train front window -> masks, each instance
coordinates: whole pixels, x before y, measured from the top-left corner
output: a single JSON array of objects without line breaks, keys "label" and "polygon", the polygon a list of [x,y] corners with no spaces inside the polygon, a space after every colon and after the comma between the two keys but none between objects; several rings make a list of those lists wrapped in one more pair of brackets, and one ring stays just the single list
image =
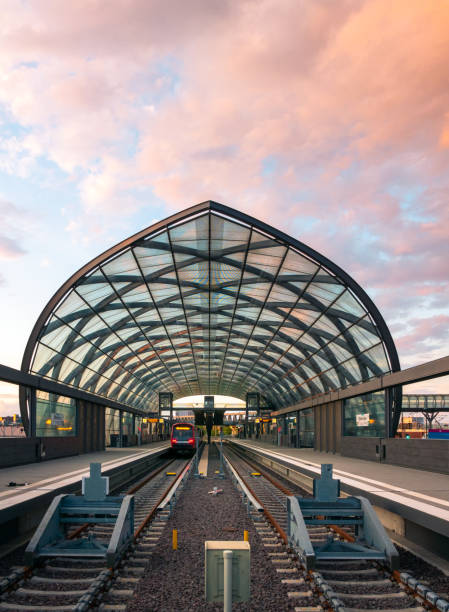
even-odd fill
[{"label": "train front window", "polygon": [[193,437],[193,432],[192,428],[186,427],[176,427],[173,433],[173,437],[177,439],[179,441],[187,441]]}]

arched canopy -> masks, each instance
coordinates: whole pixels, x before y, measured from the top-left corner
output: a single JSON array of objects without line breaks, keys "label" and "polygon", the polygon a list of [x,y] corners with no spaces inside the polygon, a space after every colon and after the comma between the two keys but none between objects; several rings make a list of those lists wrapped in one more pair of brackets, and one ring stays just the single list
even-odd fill
[{"label": "arched canopy", "polygon": [[144,411],[155,410],[159,391],[172,391],[175,399],[186,395],[219,394],[244,398],[247,392],[258,391],[276,407],[284,407],[311,396],[351,385],[399,368],[397,353],[387,326],[372,301],[355,281],[335,264],[302,243],[247,215],[223,205],[209,201],[190,208],[150,227],[115,246],[89,263],[67,281],[49,302],[36,323],[25,350],[22,369],[103,396]]}]

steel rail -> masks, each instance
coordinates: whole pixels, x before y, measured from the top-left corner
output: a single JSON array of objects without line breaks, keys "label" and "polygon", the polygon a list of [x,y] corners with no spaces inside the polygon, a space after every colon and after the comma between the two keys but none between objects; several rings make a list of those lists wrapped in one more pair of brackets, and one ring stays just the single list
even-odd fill
[{"label": "steel rail", "polygon": [[263,506],[251,492],[240,476],[237,471],[234,467],[231,462],[225,454],[222,455],[229,468],[243,492],[253,506],[257,511],[262,512],[263,510]]},{"label": "steel rail", "polygon": [[166,505],[170,503],[172,498],[175,494],[177,490],[182,483],[185,476],[187,472],[191,469],[194,458],[194,456],[189,463],[185,467],[181,473],[177,478],[173,486],[165,497],[159,505],[158,504],[157,510],[163,510]]},{"label": "steel rail", "polygon": [[138,538],[142,531],[152,519],[160,509],[159,507],[162,502],[169,493],[172,488],[179,480],[183,478],[191,465],[193,461],[193,456],[192,458],[185,468],[177,476],[175,480],[171,482],[162,495],[145,518],[141,523],[139,527],[134,534],[134,541]]},{"label": "steel rail", "polygon": [[[392,570],[376,560],[373,565],[379,567],[382,571],[387,572],[391,579],[398,584],[405,587],[406,591],[424,607],[431,612],[449,612],[449,602],[435,593],[426,585],[419,582],[415,579],[407,572],[401,572],[398,570]],[[251,467],[258,470],[259,473],[286,495],[294,495],[282,483],[278,482],[268,474],[261,470],[256,462],[247,458],[240,446],[237,451],[234,447],[232,451],[236,454]],[[339,526],[335,525],[329,525],[328,529],[333,531],[346,541],[355,542],[355,538]],[[315,582],[313,570],[308,572],[310,579]],[[327,603],[332,607],[332,603],[327,596],[324,588],[323,593],[327,600],[328,599]],[[319,590],[325,584],[323,581],[323,585],[316,585]]]},{"label": "steel rail", "polygon": [[[281,538],[288,547],[288,537],[284,529],[280,526],[278,522],[275,518],[259,498],[253,489],[246,483],[244,484],[253,497],[261,507],[264,514],[269,521],[278,532]],[[230,464],[232,465],[231,459],[227,458]],[[234,464],[234,470],[238,473],[237,469]],[[239,474],[240,479],[243,481],[243,477]]]},{"label": "steel rail", "polygon": [[[14,591],[17,586],[25,580],[31,578],[37,566],[26,566],[19,570],[15,570],[9,575],[0,579],[0,595],[5,593]],[[106,591],[111,578],[115,573],[116,566],[107,568],[100,571],[95,581],[97,587],[95,593],[86,593],[80,601],[72,606],[74,610],[89,609],[84,607],[86,603],[85,599],[87,595],[95,599],[101,591]],[[184,476],[188,468],[188,465],[178,476],[175,481],[171,482],[150,512],[141,523],[133,535],[132,543],[135,543],[141,532],[148,524],[158,510],[158,506],[167,494],[170,489],[176,482],[179,487],[179,479]],[[126,494],[133,494],[141,489],[153,479],[162,471],[176,460],[171,458],[153,471],[128,490]],[[73,532],[66,538],[72,540],[82,535],[91,524],[87,523],[81,525]],[[130,548],[128,547],[123,554]]]},{"label": "steel rail", "polygon": [[[281,483],[279,482],[269,474],[260,468],[259,465],[246,457],[245,457],[240,448],[232,450],[251,466],[258,470],[260,474],[287,496],[292,496],[295,494],[291,491]],[[339,535],[342,538],[349,542],[355,542],[355,538],[340,527],[336,525],[329,525],[329,528]]]},{"label": "steel rail", "polygon": [[[16,570],[9,575],[0,580],[0,595],[8,591],[10,591],[21,581],[28,578],[32,575],[34,568],[33,566],[26,566],[21,570]],[[126,494],[133,494],[145,485],[161,471],[170,465],[175,459],[171,459],[166,462],[160,467],[153,471],[146,477],[129,490],[128,490]],[[82,535],[91,524],[89,522],[81,525],[73,532],[66,537],[69,541],[77,538]]]}]

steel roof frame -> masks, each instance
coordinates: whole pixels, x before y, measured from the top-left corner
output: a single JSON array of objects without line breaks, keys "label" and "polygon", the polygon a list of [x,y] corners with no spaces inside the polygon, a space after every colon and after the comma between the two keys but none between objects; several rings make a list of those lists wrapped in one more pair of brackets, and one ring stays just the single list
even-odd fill
[{"label": "steel roof frame", "polygon": [[[157,236],[166,231],[170,241],[169,230],[184,222],[192,220],[208,213],[213,213],[230,221],[236,221],[245,226],[249,232],[244,260],[241,265],[240,279],[234,283],[227,282],[222,292],[235,300],[231,313],[220,311],[216,312],[230,318],[229,330],[224,351],[221,355],[221,374],[223,375],[227,356],[239,336],[243,338],[245,334],[240,330],[233,329],[234,320],[255,325],[246,337],[245,345],[249,347],[251,338],[257,339],[256,327],[253,320],[247,320],[238,314],[237,302],[241,299],[260,308],[258,319],[266,308],[284,319],[280,321],[264,322],[258,326],[271,334],[267,344],[267,337],[259,339],[279,358],[251,349],[257,355],[249,368],[239,367],[247,360],[242,352],[231,379],[227,384],[229,389],[235,388],[236,384],[243,385],[242,381],[233,383],[234,376],[238,372],[245,376],[247,390],[257,388],[258,383],[263,375],[270,379],[270,371],[277,377],[276,368],[285,373],[281,376],[288,378],[292,376],[293,371],[305,378],[301,362],[286,371],[281,359],[292,361],[292,356],[287,353],[293,346],[301,351],[307,361],[307,365],[316,373],[322,372],[322,368],[313,360],[313,351],[323,357],[335,371],[343,388],[346,383],[354,384],[351,373],[345,371],[344,363],[339,363],[327,345],[329,340],[345,349],[350,355],[354,355],[354,341],[351,335],[351,325],[358,325],[377,335],[385,348],[392,372],[400,370],[399,360],[393,340],[386,324],[374,303],[359,285],[345,272],[333,262],[306,245],[278,230],[246,214],[215,202],[207,201],[180,212],[139,232],[109,249],[84,266],[68,279],[49,301],[36,322],[26,346],[22,362],[22,371],[28,372],[31,366],[34,350],[47,321],[57,306],[73,287],[77,286],[88,273],[107,263],[130,247],[144,246],[143,242],[145,238],[150,237],[157,242]],[[211,253],[211,223],[209,222],[208,250],[207,258],[202,251],[180,245],[166,244],[159,241],[157,248],[172,253],[173,265],[158,270],[154,273],[145,275],[133,251],[131,251],[141,275],[118,276],[121,282],[130,282],[121,290],[115,290],[113,283],[115,278],[104,275],[106,280],[114,290],[112,295],[106,296],[100,313],[114,309],[111,301],[119,299],[130,315],[117,321],[115,328],[119,331],[135,324],[137,332],[120,343],[124,346],[145,338],[152,351],[153,356],[160,364],[160,368],[150,370],[154,379],[166,384],[165,378],[160,379],[160,372],[166,371],[173,383],[179,387],[181,379],[173,374],[180,369],[184,372],[183,378],[190,387],[191,376],[183,370],[187,363],[178,355],[176,334],[171,335],[169,329],[176,322],[176,315],[170,321],[160,317],[166,336],[169,340],[174,354],[170,359],[176,359],[180,366],[175,370],[168,366],[169,359],[162,357],[163,352],[157,349],[157,343],[163,339],[154,339],[136,318],[141,316],[141,311],[131,314],[129,310],[132,306],[121,298],[131,291],[133,284],[140,285],[143,280],[151,297],[151,283],[159,281],[169,286],[169,279],[163,278],[164,274],[175,272],[177,280],[171,279],[171,283],[178,286],[178,295],[165,298],[159,301],[153,299],[153,305],[141,310],[148,311],[165,307],[182,308],[185,314],[187,336],[191,349],[189,358],[193,363],[197,381],[199,377],[194,345],[202,342],[201,351],[205,352],[207,346],[211,348],[211,332],[215,329],[211,322],[211,285],[210,280],[211,262],[216,261],[239,268],[237,260],[227,258],[234,253],[242,251],[243,244],[222,249],[219,253]],[[366,311],[357,321],[357,316],[332,308],[332,304],[326,306],[306,292],[314,275],[306,274],[299,274],[294,277],[296,281],[309,283],[302,291],[291,285],[292,275],[285,279],[280,276],[283,258],[279,264],[275,275],[247,264],[248,254],[251,250],[251,237],[254,230],[266,235],[266,244],[272,246],[277,241],[285,247],[284,260],[291,247],[337,277],[336,282],[349,289]],[[200,292],[201,286],[197,284],[180,280],[177,272],[182,268],[190,265],[208,259],[209,273],[209,308],[207,312],[190,304],[184,306],[184,298],[188,295],[181,290],[191,288],[189,295]],[[265,282],[284,287],[297,296],[296,302],[293,306],[285,304],[284,308],[291,309],[286,313],[281,311],[282,303],[269,301],[270,290],[263,301],[241,294],[240,289],[245,283],[243,276],[247,270]],[[320,346],[319,350],[311,347],[311,355],[299,338],[294,342],[279,330],[287,325],[310,334]],[[307,326],[290,313],[297,308],[300,300],[307,300],[307,310],[320,313],[315,321]],[[208,338],[204,335],[198,342],[193,340],[192,333],[205,328],[187,317],[186,312],[209,315]],[[336,338],[324,330],[313,330],[313,325],[324,314],[331,320],[340,333]],[[93,345],[89,352],[89,357],[76,373],[74,382],[78,384],[83,373],[82,369],[111,347],[101,347]],[[367,366],[374,375],[380,374],[366,355],[363,359],[358,352],[357,361],[363,380],[368,376]],[[112,360],[106,359],[100,370],[89,383],[89,388],[93,388],[100,376],[111,367]],[[293,403],[298,400],[287,385],[280,382],[286,400]],[[138,360],[134,369],[141,368],[147,369],[148,357],[141,357],[136,353],[132,353]],[[99,316],[100,302],[93,307],[86,302],[86,314]],[[320,380],[326,391],[332,388],[332,383],[321,374]],[[274,339],[290,344],[283,352],[281,347],[271,344]],[[192,257],[181,262],[175,260],[175,253],[181,253]],[[98,330],[97,335],[105,331],[109,334],[114,331],[114,325],[109,326],[105,321],[105,330]],[[94,273],[88,280],[93,283],[106,281]],[[148,384],[147,375],[142,384],[135,382],[137,392]],[[121,371],[120,376],[124,374],[124,379],[128,380],[134,373]],[[80,332],[86,323],[83,316],[79,325],[79,336],[83,337]],[[329,282],[330,276],[315,280],[315,282]],[[110,388],[114,381],[102,385],[101,390]],[[360,320],[368,313],[373,322]],[[262,363],[269,368],[264,373],[258,365]],[[343,318],[352,324],[346,327],[340,322]],[[53,363],[52,367],[61,368],[63,356],[60,360],[60,364]],[[65,341],[67,349],[74,337],[69,338]],[[211,371],[211,350],[209,350],[209,374]],[[229,289],[236,284],[236,294]],[[316,392],[318,388],[312,386],[311,393]],[[114,373],[118,373],[120,366],[119,362]],[[260,242],[254,248],[260,249]],[[322,272],[319,267],[315,274]],[[216,330],[224,328],[217,325]],[[116,392],[121,393],[118,386]],[[334,302],[341,296],[337,295]],[[75,316],[79,317],[79,310]],[[71,372],[70,379],[74,379]]]}]

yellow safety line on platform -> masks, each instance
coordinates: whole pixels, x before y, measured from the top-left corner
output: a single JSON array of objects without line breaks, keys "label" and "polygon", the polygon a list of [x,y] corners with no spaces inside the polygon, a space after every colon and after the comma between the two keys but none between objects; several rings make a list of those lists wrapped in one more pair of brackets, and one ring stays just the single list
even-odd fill
[{"label": "yellow safety line on platform", "polygon": [[198,469],[199,473],[203,475],[205,477],[207,477],[208,467],[208,459],[209,445],[206,445],[204,449],[200,460]]}]

